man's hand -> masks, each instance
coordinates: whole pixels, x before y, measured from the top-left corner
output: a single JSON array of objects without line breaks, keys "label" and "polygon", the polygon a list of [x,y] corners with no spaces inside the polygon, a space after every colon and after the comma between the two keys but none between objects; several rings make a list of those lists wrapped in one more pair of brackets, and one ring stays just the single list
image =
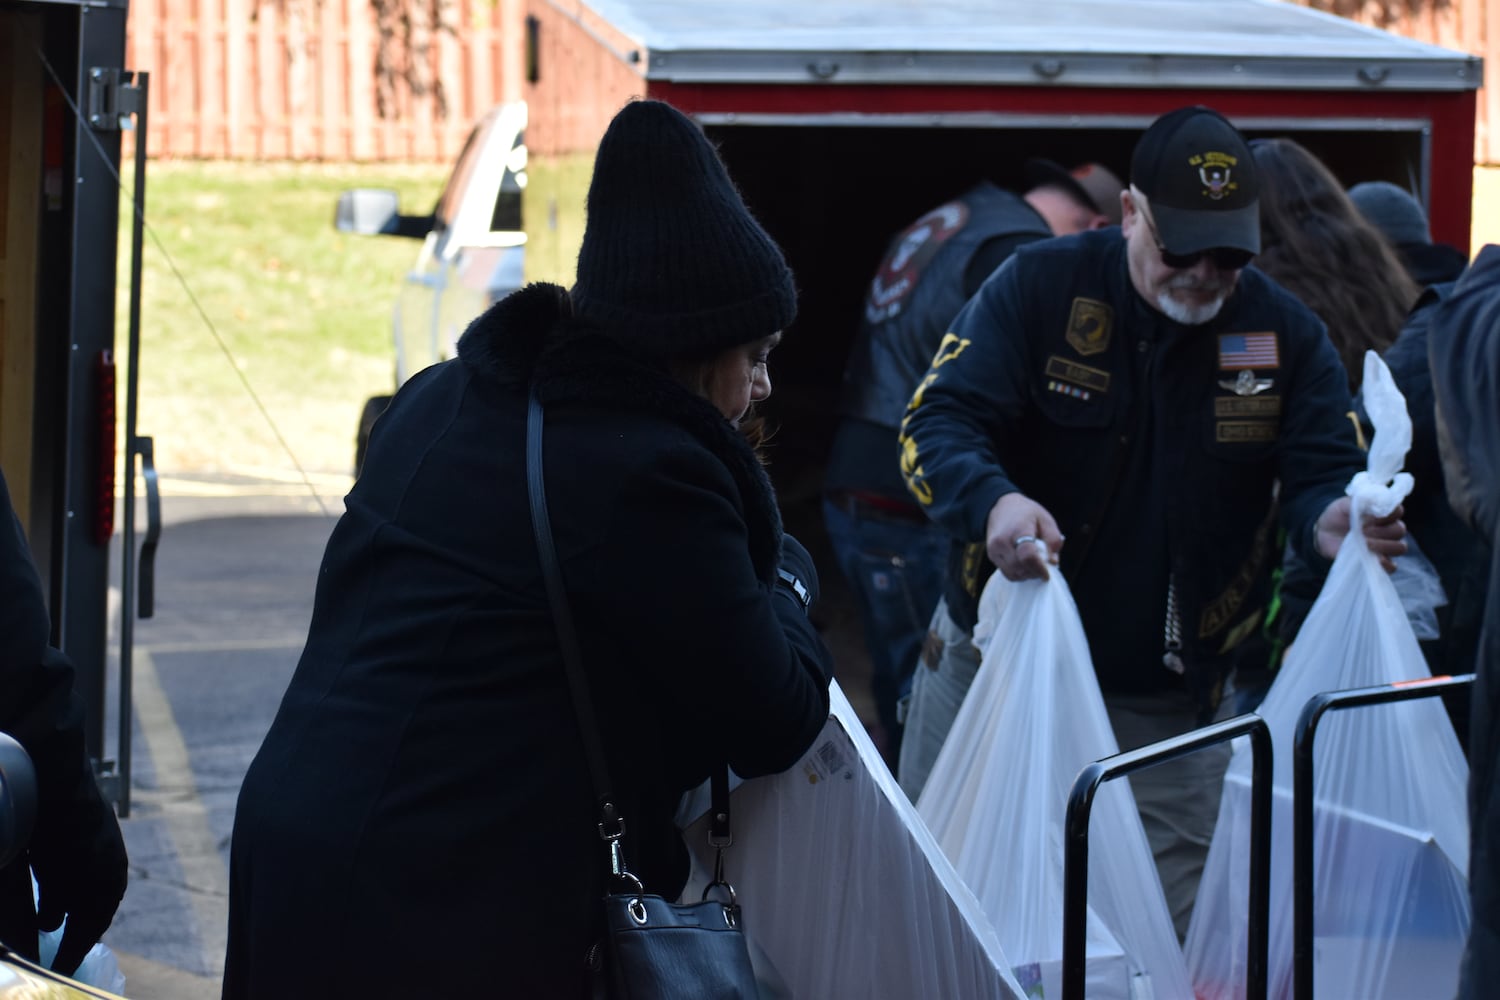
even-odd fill
[{"label": "man's hand", "polygon": [[[1369,548],[1378,556],[1381,565],[1388,573],[1395,570],[1394,558],[1407,552],[1406,527],[1401,518],[1405,509],[1399,506],[1390,514],[1381,518],[1366,516],[1363,521],[1362,532]],[[1315,525],[1315,545],[1318,552],[1330,560],[1335,557],[1350,528],[1351,498],[1345,495],[1332,502],[1319,517]]]},{"label": "man's hand", "polygon": [[1045,580],[1049,578],[1048,565],[1057,565],[1064,540],[1053,517],[1043,506],[1017,492],[1004,495],[995,504],[988,515],[986,530],[986,548],[988,556],[1006,578],[1013,581],[1039,578]]}]

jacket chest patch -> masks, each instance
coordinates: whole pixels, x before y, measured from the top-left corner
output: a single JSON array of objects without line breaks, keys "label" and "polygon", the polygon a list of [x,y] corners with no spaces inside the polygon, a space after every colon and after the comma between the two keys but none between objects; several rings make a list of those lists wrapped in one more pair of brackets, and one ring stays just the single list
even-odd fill
[{"label": "jacket chest patch", "polygon": [[1065,335],[1067,343],[1082,356],[1090,356],[1104,352],[1108,347],[1112,331],[1113,309],[1107,303],[1084,297],[1078,297],[1073,300]]},{"label": "jacket chest patch", "polygon": [[1270,389],[1274,383],[1274,378],[1257,378],[1253,369],[1241,369],[1235,379],[1222,379],[1217,382],[1220,387],[1242,397],[1249,397],[1258,395]]},{"label": "jacket chest patch", "polygon": [[1277,438],[1280,422],[1273,420],[1245,420],[1241,421],[1221,420],[1216,422],[1215,431],[1215,441],[1222,443],[1259,443],[1274,442]]},{"label": "jacket chest patch", "polygon": [[1279,418],[1281,414],[1281,397],[1277,395],[1247,397],[1235,396],[1219,396],[1214,399],[1215,417],[1221,419],[1246,418]]},{"label": "jacket chest patch", "polygon": [[[1073,362],[1056,355],[1050,355],[1047,359],[1044,371],[1049,380],[1048,388],[1076,398],[1089,399],[1091,392],[1108,393],[1111,377],[1110,373],[1090,366]],[[1067,391],[1069,386],[1088,391],[1078,395]]]},{"label": "jacket chest patch", "polygon": [[1218,353],[1219,369],[1226,371],[1279,368],[1279,354],[1277,336],[1273,331],[1225,334],[1218,335]]},{"label": "jacket chest patch", "polygon": [[1089,400],[1092,394],[1090,390],[1084,389],[1054,380],[1048,380],[1047,385],[1047,390],[1082,400]]}]

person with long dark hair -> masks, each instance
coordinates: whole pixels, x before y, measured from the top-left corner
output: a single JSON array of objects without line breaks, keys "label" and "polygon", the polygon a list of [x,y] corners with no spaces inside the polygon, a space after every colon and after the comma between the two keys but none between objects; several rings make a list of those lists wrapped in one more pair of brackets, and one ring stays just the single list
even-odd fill
[{"label": "person with long dark hair", "polygon": [[1348,375],[1351,393],[1360,390],[1365,350],[1385,351],[1396,339],[1420,291],[1387,239],[1362,215],[1332,172],[1308,150],[1288,137],[1253,140],[1250,148],[1261,179],[1260,217],[1262,248],[1254,264],[1316,313],[1323,322]]}]

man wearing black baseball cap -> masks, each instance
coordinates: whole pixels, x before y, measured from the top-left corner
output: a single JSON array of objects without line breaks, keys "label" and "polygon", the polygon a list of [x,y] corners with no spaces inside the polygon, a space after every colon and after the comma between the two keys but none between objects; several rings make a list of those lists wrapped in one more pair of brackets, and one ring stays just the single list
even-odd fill
[{"label": "man wearing black baseball cap", "polygon": [[888,760],[895,761],[901,734],[897,705],[907,689],[941,591],[950,541],[911,498],[899,473],[894,445],[905,406],[954,316],[984,281],[1017,247],[1041,239],[1120,223],[1122,181],[1102,164],[1084,164],[1070,171],[1049,160],[1032,159],[1023,166],[1027,190],[1020,196],[984,180],[953,200],[931,210],[893,238],[867,292],[859,330],[844,377],[842,415],[824,477],[824,520],[863,624],[872,667],[872,687]]},{"label": "man wearing black baseball cap", "polygon": [[[1258,184],[1247,142],[1223,116],[1207,108],[1189,106],[1159,117],[1137,141],[1120,227],[1022,247],[981,289],[954,321],[908,409],[901,432],[902,470],[914,498],[957,539],[977,543],[1007,580],[1042,578],[1059,568],[1075,598],[1115,737],[1124,750],[1194,729],[1213,718],[1239,661],[1264,662],[1254,642],[1269,599],[1278,519],[1298,553],[1325,570],[1350,525],[1346,483],[1365,463],[1346,414],[1352,407],[1342,366],[1314,314],[1248,264],[1259,249]],[[1132,785],[1178,932],[1185,934],[1218,808],[1227,749],[1194,755],[1132,776]],[[906,757],[941,741],[973,676],[945,675],[951,656],[916,678],[899,776],[911,796],[931,763]],[[1404,526],[1367,522],[1364,537],[1383,559],[1404,551]],[[967,583],[975,593],[988,574],[976,572]]]},{"label": "man wearing black baseball cap", "polygon": [[1131,187],[1124,201],[1137,226],[1143,227],[1150,241],[1136,240],[1139,251],[1130,254],[1131,278],[1140,294],[1172,320],[1189,325],[1205,324],[1217,314],[1233,289],[1239,273],[1260,249],[1258,186],[1254,162],[1244,139],[1226,119],[1206,108],[1188,107],[1159,118],[1136,145],[1131,168]]}]

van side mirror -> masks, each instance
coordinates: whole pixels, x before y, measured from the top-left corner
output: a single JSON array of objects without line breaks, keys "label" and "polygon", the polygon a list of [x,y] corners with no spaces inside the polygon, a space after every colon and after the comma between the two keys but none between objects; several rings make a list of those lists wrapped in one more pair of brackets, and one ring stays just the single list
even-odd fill
[{"label": "van side mirror", "polygon": [[400,214],[398,193],[391,189],[360,188],[341,192],[335,211],[335,227],[338,231],[364,235],[389,235],[423,238],[432,227],[433,216],[409,216]]},{"label": "van side mirror", "polygon": [[24,748],[11,736],[0,732],[0,868],[7,866],[27,847],[34,828],[38,809],[36,772],[33,763]]}]

